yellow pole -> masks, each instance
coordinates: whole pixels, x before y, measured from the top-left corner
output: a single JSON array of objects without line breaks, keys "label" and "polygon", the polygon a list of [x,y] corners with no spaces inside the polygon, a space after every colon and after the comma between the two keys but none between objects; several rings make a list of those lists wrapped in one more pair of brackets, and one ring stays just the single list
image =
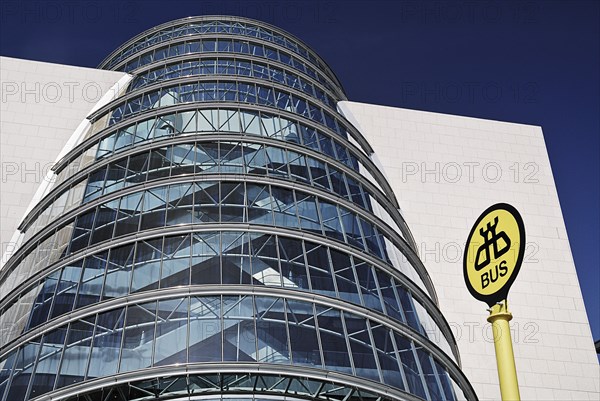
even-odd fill
[{"label": "yellow pole", "polygon": [[487,319],[492,325],[499,381],[502,401],[520,401],[520,397],[510,330],[509,322],[512,318],[512,314],[508,311],[506,299],[503,301],[491,307],[489,316]]}]

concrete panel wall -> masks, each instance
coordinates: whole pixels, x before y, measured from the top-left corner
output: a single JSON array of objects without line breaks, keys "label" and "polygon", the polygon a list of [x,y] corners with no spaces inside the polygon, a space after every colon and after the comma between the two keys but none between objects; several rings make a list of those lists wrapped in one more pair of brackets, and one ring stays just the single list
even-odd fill
[{"label": "concrete panel wall", "polygon": [[600,371],[541,128],[530,126],[350,102],[340,102],[339,106],[348,117],[356,122],[373,147],[384,168],[419,247],[420,254],[431,275],[439,297],[442,311],[453,328],[461,353],[463,370],[471,381],[481,400],[500,400],[491,329],[487,321],[487,306],[471,297],[464,284],[462,269],[462,253],[469,230],[479,214],[492,204],[503,201],[512,204],[522,213],[527,234],[527,244],[524,263],[509,296],[509,308],[515,317],[511,323],[522,400],[599,400]]},{"label": "concrete panel wall", "polygon": [[12,236],[24,215],[37,190],[43,182],[48,171],[77,128],[96,104],[125,74],[123,73],[4,57],[0,57],[1,102],[0,107],[0,161],[2,168],[2,176],[0,180],[0,241],[2,245],[2,254],[8,249]]}]

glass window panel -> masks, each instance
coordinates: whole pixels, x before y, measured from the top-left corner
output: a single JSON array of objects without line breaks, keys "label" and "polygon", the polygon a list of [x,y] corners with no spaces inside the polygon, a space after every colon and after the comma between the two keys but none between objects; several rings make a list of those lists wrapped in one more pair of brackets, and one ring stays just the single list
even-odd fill
[{"label": "glass window panel", "polygon": [[165,237],[163,248],[163,257],[161,277],[160,287],[163,288],[186,285],[189,285],[189,277],[191,235],[183,235],[185,236]]},{"label": "glass window panel", "polygon": [[273,214],[276,226],[294,228],[298,228],[298,221],[295,201],[293,192],[289,190],[272,186],[271,189],[272,196],[274,201],[272,205],[273,207]]},{"label": "glass window panel", "polygon": [[313,291],[326,295],[334,297],[336,296],[332,275],[330,269],[330,264],[326,246],[314,244],[309,242],[305,242],[306,257],[311,281],[311,287]]},{"label": "glass window panel", "polygon": [[318,233],[322,233],[321,226],[317,209],[316,201],[316,197],[312,195],[304,194],[306,193],[297,192],[297,204],[298,212],[300,220],[300,227],[306,230]]},{"label": "glass window panel", "polygon": [[262,224],[273,225],[273,213],[272,209],[275,205],[276,200],[270,195],[269,186],[248,183],[246,186],[247,199],[248,203],[248,222],[256,224]]},{"label": "glass window panel", "polygon": [[73,238],[70,245],[69,252],[72,253],[76,252],[88,246],[89,241],[94,221],[96,210],[92,208],[92,210],[82,215],[78,216],[75,224],[73,234]]},{"label": "glass window panel", "polygon": [[438,379],[442,387],[446,400],[450,401],[454,401],[458,398],[455,393],[452,382],[448,374],[442,366],[438,362],[434,360],[435,370],[437,371]]},{"label": "glass window panel", "polygon": [[167,204],[166,191],[167,187],[158,187],[145,192],[143,200],[143,212],[140,226],[140,230],[150,229],[151,228],[162,227],[165,225],[166,213],[166,202]]},{"label": "glass window panel", "polygon": [[111,249],[110,258],[106,278],[103,297],[108,298],[123,296],[128,294],[132,268],[134,261],[134,244],[133,244]]},{"label": "glass window panel", "polygon": [[386,314],[400,321],[404,321],[402,314],[402,308],[399,306],[395,290],[395,285],[391,278],[388,274],[383,272],[376,268],[375,268],[383,300],[385,306]]},{"label": "glass window panel", "polygon": [[187,340],[188,318],[188,310],[189,298],[185,297],[181,299],[173,299],[163,300],[158,302],[158,310],[154,356],[154,366],[168,365],[187,362]]},{"label": "glass window panel", "polygon": [[194,206],[194,221],[207,223],[212,222],[219,222],[219,206],[220,202],[219,189],[219,183],[211,182],[195,183]]},{"label": "glass window panel", "polygon": [[272,286],[282,286],[282,279],[279,267],[279,260],[277,252],[277,244],[274,236],[256,233],[250,233],[250,248],[253,284]]},{"label": "glass window panel", "polygon": [[189,362],[208,362],[221,361],[222,357],[221,303],[221,297],[192,297],[190,306],[189,341]]},{"label": "glass window panel", "polygon": [[166,216],[167,225],[191,224],[193,220],[193,202],[194,188],[193,184],[187,183],[189,184],[177,184],[169,186],[169,194],[167,208],[167,218]]},{"label": "glass window panel", "polygon": [[435,400],[444,400],[443,391],[438,382],[436,377],[436,373],[432,362],[431,357],[427,352],[425,352],[421,346],[415,345],[416,347],[418,357],[427,387],[431,398]]},{"label": "glass window panel", "polygon": [[40,337],[29,342],[18,352],[13,371],[13,376],[6,400],[23,401],[27,391],[33,368],[34,362],[39,350]]},{"label": "glass window panel", "polygon": [[244,163],[249,174],[267,175],[267,159],[265,150],[263,145],[253,144],[246,144],[244,151]]},{"label": "glass window panel", "polygon": [[254,319],[253,300],[251,296],[223,296],[223,361],[256,361],[256,337],[254,325]]},{"label": "glass window panel", "polygon": [[171,162],[171,176],[174,176],[194,173],[195,163],[195,149],[193,144],[180,144],[167,148],[167,157]]},{"label": "glass window panel", "polygon": [[322,219],[323,224],[324,234],[329,237],[343,241],[344,241],[344,234],[340,219],[338,213],[338,208],[334,205],[320,200],[320,211]]},{"label": "glass window panel", "polygon": [[344,315],[353,360],[357,375],[371,379],[376,381],[380,381],[380,379],[374,354],[374,347],[372,346],[366,319],[350,313],[345,312]]},{"label": "glass window panel", "polygon": [[334,309],[327,309],[317,305],[316,312],[318,317],[319,331],[323,352],[325,367],[329,369],[346,373],[352,374],[352,369],[350,361],[348,346],[346,342],[346,337],[342,322],[342,318],[339,311]]},{"label": "glass window panel", "polygon": [[405,389],[402,372],[399,363],[392,341],[392,334],[390,330],[382,325],[373,323],[371,320],[371,332],[373,336],[373,340],[378,358],[382,376],[383,382],[387,384],[403,390]]},{"label": "glass window panel", "polygon": [[285,319],[285,307],[283,299],[279,298],[263,297],[255,297],[256,309],[256,321],[258,352],[257,361],[268,363],[277,363],[290,364],[289,342]]},{"label": "glass window panel", "polygon": [[235,183],[221,182],[221,222],[241,222],[245,220],[245,210],[246,212],[245,203],[245,187],[244,183]]},{"label": "glass window panel", "polygon": [[229,232],[223,232],[221,236],[222,240],[222,272],[223,284],[252,284],[252,273],[249,254],[250,252],[249,238],[247,233]]},{"label": "glass window panel", "polygon": [[350,256],[342,252],[330,248],[333,269],[335,274],[335,278],[339,296],[340,298],[356,304],[361,305],[360,295],[357,286],[357,280],[355,276]]},{"label": "glass window panel", "polygon": [[191,261],[191,284],[195,285],[200,284],[217,284],[221,283],[220,263],[220,237],[219,233],[194,233],[192,236]]},{"label": "glass window panel", "polygon": [[128,169],[126,178],[127,184],[125,185],[132,185],[144,182],[146,181],[146,177],[149,166],[149,158],[150,154],[147,152],[141,154],[135,155],[130,157],[128,165]]},{"label": "glass window panel", "polygon": [[119,200],[114,200],[99,206],[96,211],[95,222],[94,228],[92,232],[92,237],[90,243],[92,245],[112,238],[119,204]]},{"label": "glass window panel", "polygon": [[96,329],[87,377],[88,379],[98,377],[108,376],[116,373],[118,369],[119,359],[125,314],[125,308],[122,308],[98,314],[96,325]]},{"label": "glass window panel", "polygon": [[309,303],[292,300],[286,300],[288,326],[293,364],[297,365],[314,366],[321,367],[321,357],[319,343],[316,330],[313,305]]},{"label": "glass window panel", "polygon": [[358,280],[359,287],[361,291],[363,298],[366,307],[380,311],[383,311],[379,294],[377,288],[377,283],[373,273],[373,266],[361,261],[356,264],[355,268]]},{"label": "glass window panel", "polygon": [[399,300],[407,323],[416,330],[421,333],[421,325],[416,311],[414,307],[412,298],[408,292],[404,288],[396,286],[396,287]]},{"label": "glass window panel", "polygon": [[151,151],[150,155],[148,171],[148,176],[147,180],[151,180],[166,177],[170,175],[171,160],[169,158],[169,148],[163,148]]},{"label": "glass window panel", "polygon": [[127,157],[109,164],[106,176],[106,180],[103,187],[104,189],[103,194],[105,195],[116,191],[124,186],[124,180],[127,175],[127,165],[128,161]]},{"label": "glass window panel", "polygon": [[139,224],[142,205],[143,192],[126,195],[125,197],[121,198],[115,231],[115,237],[132,233],[137,232]]},{"label": "glass window panel", "polygon": [[156,315],[156,301],[138,305],[130,305],[127,307],[125,327],[121,357],[120,372],[125,372],[139,369],[151,366],[152,362],[152,356]]},{"label": "glass window panel", "polygon": [[83,260],[81,260],[64,267],[63,269],[60,281],[57,287],[51,317],[52,318],[62,315],[72,310],[77,291],[78,284],[80,280]]},{"label": "glass window panel", "polygon": [[131,293],[150,290],[158,288],[158,284],[160,275],[160,270],[162,254],[162,238],[143,241],[137,243],[131,289]]},{"label": "glass window panel", "polygon": [[104,276],[106,269],[106,263],[108,252],[103,252],[99,254],[89,256],[85,259],[83,271],[76,304],[76,309],[98,302],[102,293],[102,289],[104,281]]},{"label": "glass window panel", "polygon": [[60,373],[57,379],[56,387],[64,387],[84,380],[85,374],[87,369],[95,320],[95,316],[92,316],[90,320],[79,320],[70,324],[65,348],[60,369]]},{"label": "glass window panel", "polygon": [[66,328],[59,328],[44,335],[33,379],[29,397],[34,398],[52,390],[54,386],[67,332]]},{"label": "glass window panel", "polygon": [[408,340],[396,333],[394,333],[394,337],[404,372],[407,384],[410,392],[424,399],[427,399],[422,379],[416,358],[413,350],[412,343]]},{"label": "glass window panel", "polygon": [[[30,329],[36,327],[44,322],[48,319],[50,310],[55,293],[56,288],[59,281],[61,270],[57,270],[48,276],[44,281],[38,295],[37,295],[31,315],[29,324],[27,328]],[[2,322],[2,326],[6,327],[6,322],[0,318]]]}]

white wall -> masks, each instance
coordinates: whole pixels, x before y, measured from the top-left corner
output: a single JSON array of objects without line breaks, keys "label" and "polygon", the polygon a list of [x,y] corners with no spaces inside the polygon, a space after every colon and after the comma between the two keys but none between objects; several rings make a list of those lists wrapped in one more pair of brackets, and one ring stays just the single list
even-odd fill
[{"label": "white wall", "polygon": [[0,107],[0,161],[2,168],[2,175],[0,181],[0,242],[2,246],[1,254],[8,250],[14,233],[47,173],[61,151],[83,120],[102,97],[110,93],[112,87],[127,74],[116,72],[3,57],[0,57],[1,102]]},{"label": "white wall", "polygon": [[600,371],[541,128],[533,126],[492,121],[350,102],[340,102],[339,107],[351,120],[355,119],[364,135],[372,145],[387,174],[408,224],[418,244],[421,257],[431,275],[439,297],[442,311],[453,328],[459,345],[463,369],[481,400],[500,400],[491,330],[487,321],[487,306],[471,297],[464,284],[462,269],[462,250],[472,224],[487,207],[498,202],[509,202],[519,210],[524,219],[528,244],[521,271],[509,295],[509,308],[515,317],[511,323],[518,376],[522,400],[599,400]]}]

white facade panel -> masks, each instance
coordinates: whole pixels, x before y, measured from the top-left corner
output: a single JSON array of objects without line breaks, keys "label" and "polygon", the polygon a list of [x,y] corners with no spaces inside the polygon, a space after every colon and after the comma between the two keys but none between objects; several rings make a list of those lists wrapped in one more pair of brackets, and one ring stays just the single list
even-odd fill
[{"label": "white facade panel", "polygon": [[77,138],[72,137],[95,106],[106,96],[110,97],[118,81],[128,75],[123,73],[4,57],[0,57],[0,81],[2,86],[0,110],[0,160],[2,167],[2,176],[0,182],[0,214],[2,221],[0,229],[1,254],[12,251],[14,239],[13,235],[38,190],[46,186],[51,168],[64,149],[76,144]]},{"label": "white facade panel", "polygon": [[576,272],[541,127],[349,102],[340,102],[339,107],[351,121],[356,121],[360,130],[371,144],[387,175],[419,248],[420,255],[432,278],[438,294],[441,310],[453,328],[460,349],[463,369],[481,400],[500,400],[491,329],[487,321],[487,306],[471,297],[464,283],[462,269],[462,254],[467,235],[478,216],[491,204],[505,202],[514,205],[524,217],[527,239],[525,258],[521,271],[509,294],[509,308],[515,317],[511,323],[522,400],[599,400],[599,366]]}]

